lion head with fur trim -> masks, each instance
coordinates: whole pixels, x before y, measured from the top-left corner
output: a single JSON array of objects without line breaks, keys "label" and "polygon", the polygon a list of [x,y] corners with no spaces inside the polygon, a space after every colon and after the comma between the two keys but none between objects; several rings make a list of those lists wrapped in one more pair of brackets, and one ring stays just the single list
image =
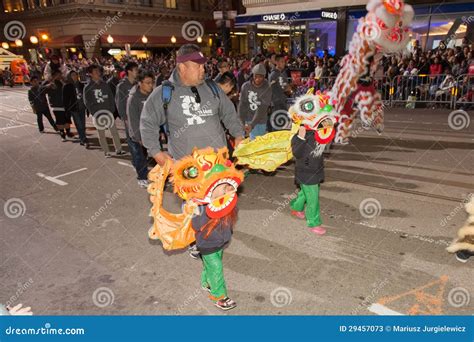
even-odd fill
[{"label": "lion head with fur trim", "polygon": [[[183,158],[174,164],[171,173],[171,182],[173,183],[174,191],[178,196],[185,200],[192,200],[201,205],[206,205],[206,212],[210,218],[219,218],[228,214],[233,210],[237,203],[237,189],[245,177],[241,171],[236,170],[234,165],[229,158],[229,154],[227,148],[221,148],[216,151],[212,148],[207,148],[203,149],[194,149],[191,155]],[[224,184],[233,189],[216,198],[213,194],[217,187]]]}]

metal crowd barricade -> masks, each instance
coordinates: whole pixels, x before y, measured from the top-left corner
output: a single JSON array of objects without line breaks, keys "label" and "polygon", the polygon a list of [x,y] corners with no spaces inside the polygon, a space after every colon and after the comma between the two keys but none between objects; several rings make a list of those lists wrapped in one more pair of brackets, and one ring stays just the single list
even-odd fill
[{"label": "metal crowd barricade", "polygon": [[452,108],[454,98],[453,94],[456,84],[456,79],[451,75],[446,74],[433,76],[427,75],[408,75],[404,76],[400,75],[392,79],[390,86],[390,102],[392,106],[397,105],[401,105],[407,108],[444,106],[450,108]]},{"label": "metal crowd barricade", "polygon": [[456,86],[453,90],[453,96],[454,100],[453,107],[455,109],[470,109],[474,108],[474,75],[465,74],[459,75],[456,79]]}]

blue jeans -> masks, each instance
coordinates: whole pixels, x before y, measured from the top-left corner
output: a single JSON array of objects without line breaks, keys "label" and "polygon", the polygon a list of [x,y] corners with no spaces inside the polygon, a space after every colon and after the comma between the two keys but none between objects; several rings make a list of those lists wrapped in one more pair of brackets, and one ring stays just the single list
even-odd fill
[{"label": "blue jeans", "polygon": [[249,134],[250,140],[254,140],[256,137],[264,135],[266,132],[267,125],[265,124],[256,124]]},{"label": "blue jeans", "polygon": [[78,133],[80,140],[83,144],[87,142],[86,131],[86,126],[85,121],[86,123],[85,111],[81,111],[75,112],[77,111],[72,111],[71,114],[72,117]]},{"label": "blue jeans", "polygon": [[128,143],[132,157],[132,163],[138,175],[137,180],[147,180],[148,173],[147,160],[147,152],[145,148],[141,144],[136,142],[129,138]]}]

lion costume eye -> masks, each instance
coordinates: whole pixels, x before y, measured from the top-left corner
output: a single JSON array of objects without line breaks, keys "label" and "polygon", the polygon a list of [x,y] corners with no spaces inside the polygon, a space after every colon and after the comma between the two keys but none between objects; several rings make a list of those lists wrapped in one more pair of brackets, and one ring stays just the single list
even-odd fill
[{"label": "lion costume eye", "polygon": [[302,102],[300,106],[302,111],[308,113],[313,111],[314,109],[314,104],[312,100],[308,100],[303,102]]},{"label": "lion costume eye", "polygon": [[193,179],[197,178],[199,173],[197,168],[194,165],[183,170],[183,177],[186,179]]}]

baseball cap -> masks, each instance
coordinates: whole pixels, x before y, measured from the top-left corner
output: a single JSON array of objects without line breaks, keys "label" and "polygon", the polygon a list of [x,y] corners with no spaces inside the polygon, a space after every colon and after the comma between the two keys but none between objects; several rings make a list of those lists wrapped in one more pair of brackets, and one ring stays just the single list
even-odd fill
[{"label": "baseball cap", "polygon": [[178,63],[184,63],[188,61],[191,61],[200,64],[204,64],[207,62],[207,58],[204,56],[202,52],[198,51],[195,51],[190,53],[177,56],[176,61]]}]

